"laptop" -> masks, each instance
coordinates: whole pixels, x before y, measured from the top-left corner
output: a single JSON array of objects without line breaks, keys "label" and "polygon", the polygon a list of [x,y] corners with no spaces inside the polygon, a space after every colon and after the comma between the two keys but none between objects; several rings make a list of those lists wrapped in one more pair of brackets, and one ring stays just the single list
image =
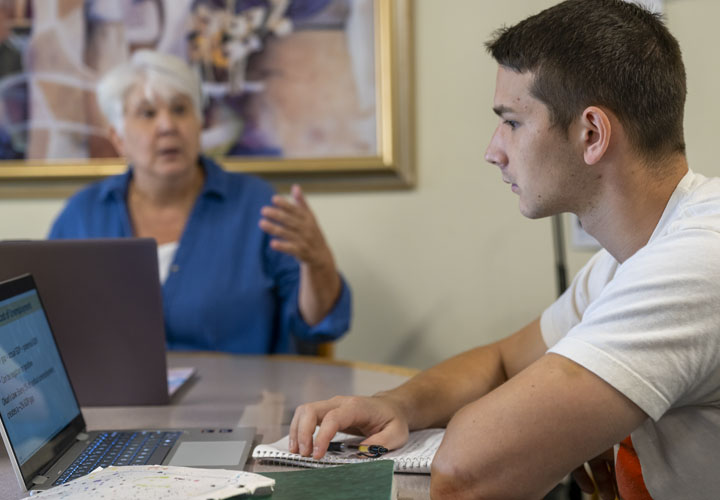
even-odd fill
[{"label": "laptop", "polygon": [[68,376],[41,299],[32,276],[26,275],[0,283],[0,429],[9,457],[19,481],[25,489],[46,489],[91,472],[98,466],[156,464],[241,470],[246,462],[255,434],[255,428],[211,429],[189,429],[88,431],[70,380]]},{"label": "laptop", "polygon": [[0,241],[0,281],[27,273],[32,274],[42,291],[47,314],[52,320],[56,340],[81,406],[113,406],[161,405],[169,403],[165,337],[161,290],[158,276],[157,247],[154,239],[116,238],[112,239]]}]

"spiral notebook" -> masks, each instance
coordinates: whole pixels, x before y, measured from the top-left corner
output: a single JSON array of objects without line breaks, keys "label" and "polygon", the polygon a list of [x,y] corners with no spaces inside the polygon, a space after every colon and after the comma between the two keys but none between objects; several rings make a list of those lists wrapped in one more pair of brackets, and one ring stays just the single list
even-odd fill
[{"label": "spiral notebook", "polygon": [[[401,448],[382,455],[382,459],[389,459],[394,461],[394,472],[429,474],[432,461],[444,435],[444,429],[426,429],[410,433],[408,442]],[[272,444],[261,444],[256,446],[252,454],[253,458],[262,462],[304,467],[320,468],[344,464],[365,462],[374,459],[358,456],[354,451],[329,452],[321,459],[314,459],[289,452],[288,435]],[[364,438],[344,433],[337,433],[331,441],[342,441],[346,443],[360,443]]]}]

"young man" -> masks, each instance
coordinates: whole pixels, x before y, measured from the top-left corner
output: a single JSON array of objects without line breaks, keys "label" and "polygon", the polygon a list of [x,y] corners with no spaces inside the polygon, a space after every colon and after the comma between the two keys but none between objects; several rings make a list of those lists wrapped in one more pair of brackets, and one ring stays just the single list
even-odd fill
[{"label": "young man", "polygon": [[[501,119],[487,150],[486,159],[500,168],[503,179],[519,197],[520,212],[534,219],[564,212],[576,213],[585,229],[605,247],[581,270],[566,293],[533,322],[500,342],[470,350],[427,370],[396,389],[369,397],[340,397],[304,405],[297,409],[290,428],[291,449],[304,455],[322,456],[336,430],[351,429],[368,436],[366,441],[394,448],[403,445],[410,430],[447,425],[447,433],[432,466],[432,498],[539,498],[573,469],[582,487],[593,490],[581,464],[589,462],[603,499],[615,497],[616,487],[622,499],[716,499],[720,488],[720,352],[720,179],[707,179],[687,169],[683,135],[685,73],[678,43],[655,15],[621,0],[567,0],[498,33],[487,47],[499,65],[493,109]],[[321,427],[313,443],[312,434],[317,424]]]}]

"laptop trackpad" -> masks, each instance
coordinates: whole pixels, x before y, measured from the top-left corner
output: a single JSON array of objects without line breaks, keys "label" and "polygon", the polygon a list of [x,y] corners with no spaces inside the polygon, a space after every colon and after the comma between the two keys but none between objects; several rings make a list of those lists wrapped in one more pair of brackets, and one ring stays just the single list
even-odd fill
[{"label": "laptop trackpad", "polygon": [[180,445],[170,461],[167,465],[180,466],[221,466],[242,465],[241,462],[243,455],[243,451],[247,445],[247,441],[220,441],[216,442],[198,441],[183,441]]}]

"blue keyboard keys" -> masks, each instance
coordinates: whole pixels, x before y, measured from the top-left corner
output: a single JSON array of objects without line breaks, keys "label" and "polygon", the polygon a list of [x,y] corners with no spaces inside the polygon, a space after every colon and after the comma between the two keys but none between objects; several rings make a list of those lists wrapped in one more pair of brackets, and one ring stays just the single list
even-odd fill
[{"label": "blue keyboard keys", "polygon": [[96,437],[52,485],[58,485],[89,473],[99,467],[106,467],[112,465],[135,465],[160,464],[183,432],[177,431],[170,432],[158,431],[140,431],[136,432],[114,432],[98,434]]}]

